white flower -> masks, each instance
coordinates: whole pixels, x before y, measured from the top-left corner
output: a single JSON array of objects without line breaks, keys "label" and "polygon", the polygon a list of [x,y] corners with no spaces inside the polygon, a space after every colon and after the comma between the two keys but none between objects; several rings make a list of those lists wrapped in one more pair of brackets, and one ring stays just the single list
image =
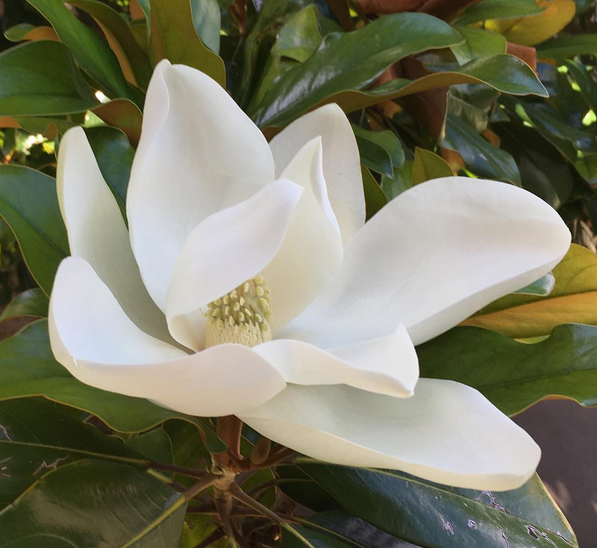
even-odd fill
[{"label": "white flower", "polygon": [[203,416],[235,415],[272,440],[319,459],[342,464],[398,469],[433,481],[464,487],[502,490],[518,487],[531,476],[541,454],[534,441],[475,390],[452,381],[418,379],[418,363],[414,347],[453,327],[486,304],[541,277],[560,261],[569,246],[570,234],[554,210],[528,192],[504,183],[453,177],[426,182],[398,196],[366,224],[358,150],[348,120],[336,105],[326,105],[298,119],[269,143],[220,86],[199,71],[161,61],[152,78],[146,102],[142,136],[133,164],[127,199],[128,232],[118,206],[101,174],[82,128],[70,129],[63,138],[58,161],[58,194],[72,253],[59,267],[51,300],[50,333],[55,357],[78,379],[97,388],[148,399],[181,412]]}]

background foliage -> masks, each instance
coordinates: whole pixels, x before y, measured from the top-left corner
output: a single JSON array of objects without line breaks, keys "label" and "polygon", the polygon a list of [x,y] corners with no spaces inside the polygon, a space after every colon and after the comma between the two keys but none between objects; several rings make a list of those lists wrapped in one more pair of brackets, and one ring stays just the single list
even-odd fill
[{"label": "background foliage", "polygon": [[[88,546],[182,547],[226,545],[222,529],[203,499],[187,501],[182,494],[214,454],[226,449],[211,420],[179,415],[142,400],[103,392],[79,383],[54,361],[49,347],[45,318],[55,270],[69,250],[55,194],[56,149],[66,128],[83,124],[105,179],[123,207],[130,167],[140,132],[144,97],[153,66],[162,58],[196,67],[219,81],[269,137],[307,110],[335,101],[350,115],[360,151],[369,217],[404,190],[430,179],[455,174],[501,180],[530,190],[557,209],[570,227],[576,244],[551,276],[490,305],[458,327],[418,348],[423,376],[456,379],[479,389],[498,407],[512,416],[545,397],[568,397],[588,406],[597,405],[597,186],[597,20],[595,8],[588,0],[260,0],[104,0],[0,0],[3,36],[0,42],[0,249],[0,328],[7,334],[34,319],[25,329],[0,343],[0,537],[15,546],[29,546],[33,539],[45,547]],[[243,488],[284,517],[283,525],[245,512],[237,520],[250,545],[325,548],[397,546],[433,548],[468,547],[576,547],[575,535],[537,476],[518,491],[498,494],[472,492],[435,485],[399,473],[336,467],[300,458],[291,465],[266,468],[244,482]],[[246,429],[242,450],[248,459],[256,438]]]}]

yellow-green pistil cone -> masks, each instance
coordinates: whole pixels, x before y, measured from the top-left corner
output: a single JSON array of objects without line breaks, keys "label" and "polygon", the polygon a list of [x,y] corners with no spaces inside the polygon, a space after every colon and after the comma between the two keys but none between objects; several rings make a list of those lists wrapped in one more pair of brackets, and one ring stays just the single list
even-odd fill
[{"label": "yellow-green pistil cone", "polygon": [[208,310],[205,314],[208,320],[205,343],[206,347],[229,343],[240,344],[251,347],[271,340],[270,322],[272,313],[269,293],[263,276],[256,276],[239,286],[228,294],[214,301],[208,305]]}]

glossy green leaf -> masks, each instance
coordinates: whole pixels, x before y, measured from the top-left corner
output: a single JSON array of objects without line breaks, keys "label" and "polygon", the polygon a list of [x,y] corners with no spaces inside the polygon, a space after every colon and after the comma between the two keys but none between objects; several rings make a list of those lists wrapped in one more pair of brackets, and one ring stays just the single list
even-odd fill
[{"label": "glossy green leaf", "polygon": [[461,36],[444,22],[424,14],[402,13],[383,17],[360,29],[346,34],[339,33],[327,36],[319,49],[304,63],[284,73],[272,86],[256,112],[251,113],[258,124],[263,127],[284,125],[306,111],[344,91],[362,89],[369,85],[390,65],[404,57],[428,50],[450,46],[462,42]]},{"label": "glossy green leaf", "polygon": [[597,53],[597,34],[585,34],[571,35],[561,34],[556,37],[550,39],[537,47],[537,54],[539,59],[543,59],[567,57],[572,57],[585,54],[593,54]]},{"label": "glossy green leaf", "polygon": [[0,322],[11,318],[20,317],[47,317],[48,313],[49,300],[47,295],[39,288],[35,288],[26,290],[15,297],[4,309],[0,315]]},{"label": "glossy green leaf", "polygon": [[48,471],[75,461],[88,458],[105,459],[142,466],[146,466],[150,463],[140,454],[124,445],[119,439],[102,434],[98,430],[71,417],[56,405],[41,399],[27,398],[0,402],[0,479],[2,486],[0,493],[0,510],[12,503],[28,488]]},{"label": "glossy green leaf", "polygon": [[[161,428],[156,428],[148,432],[140,434],[130,439],[126,444],[129,448],[153,461],[171,464],[173,462],[172,457],[172,446],[171,441],[167,433]],[[195,428],[195,432],[198,430]]]},{"label": "glossy green leaf", "polygon": [[448,163],[436,154],[428,150],[416,147],[415,152],[413,174],[413,186],[432,179],[453,176],[454,174]]},{"label": "glossy green leaf", "polygon": [[518,168],[512,156],[506,151],[494,146],[482,137],[469,125],[464,121],[452,114],[447,114],[446,135],[441,147],[457,151],[462,157],[470,170],[478,176],[492,179],[496,179],[511,182],[520,186],[521,180]]},{"label": "glossy green leaf", "polygon": [[49,296],[53,283],[54,275],[61,260],[69,254],[66,232],[59,209],[54,179],[38,171],[23,166],[11,165],[1,165],[0,170],[0,214],[10,226],[18,241],[29,270],[45,293]]},{"label": "glossy green leaf", "polygon": [[[298,459],[299,467],[336,499],[345,509],[392,536],[424,547],[443,548],[503,548],[507,545],[518,548],[569,548],[577,545],[565,519],[537,477],[516,491],[497,493],[468,491],[431,484],[398,472],[351,468],[329,465],[306,459]],[[534,504],[527,504],[527,500],[531,498]]]},{"label": "glossy green leaf", "polygon": [[97,127],[84,129],[103,176],[123,209],[126,202],[126,196],[131,167],[134,155],[134,151],[127,137],[121,130],[111,127]]},{"label": "glossy green leaf", "polygon": [[149,474],[119,463],[89,459],[67,464],[40,477],[35,484],[0,515],[0,536],[5,544],[15,548],[25,548],[36,546],[47,548],[63,548],[75,546],[79,548],[115,547],[156,548],[176,548],[182,527],[186,506],[185,498]]},{"label": "glossy green leaf", "polygon": [[550,337],[541,342],[532,344],[515,341],[510,338],[488,330],[474,327],[458,327],[431,341],[417,347],[420,364],[421,376],[456,380],[476,388],[505,413],[510,415],[518,413],[542,399],[553,397],[562,397],[573,399],[586,406],[597,406],[597,327],[579,324],[566,324],[554,328]]},{"label": "glossy green leaf", "polygon": [[318,27],[318,13],[316,5],[308,5],[307,7],[291,15],[287,21],[279,32],[277,40],[272,50],[272,55],[277,55],[291,58],[300,62],[305,62],[319,47],[323,39]]},{"label": "glossy green leaf", "polygon": [[553,291],[556,281],[554,274],[550,272],[534,282],[513,293],[519,294],[528,295],[547,296]]},{"label": "glossy green leaf", "polygon": [[461,26],[456,28],[465,40],[462,44],[457,45],[450,48],[461,65],[469,62],[477,58],[500,54],[506,54],[507,46],[506,40],[502,35],[482,29]]},{"label": "glossy green leaf", "polygon": [[11,27],[4,31],[4,35],[6,39],[12,42],[19,42],[25,39],[26,35],[35,28],[34,25],[27,23],[21,23]]},{"label": "glossy green leaf", "polygon": [[69,0],[69,4],[85,12],[93,17],[104,33],[111,48],[118,60],[125,77],[142,89],[146,89],[151,75],[151,69],[148,58],[137,42],[128,24],[120,14],[105,4],[94,0]]},{"label": "glossy green leaf", "polygon": [[60,39],[70,50],[81,67],[111,95],[115,97],[125,97],[135,99],[124,77],[117,59],[107,43],[89,27],[77,19],[73,13],[69,11],[62,0],[26,0],[34,7],[47,19],[54,28]]},{"label": "glossy green leaf", "polygon": [[543,85],[529,66],[518,58],[511,55],[494,55],[494,56],[478,58],[456,69],[431,73],[416,80],[397,78],[377,87],[364,91],[351,90],[337,93],[325,100],[325,102],[336,102],[347,112],[360,109],[383,102],[425,91],[461,84],[483,84],[503,93],[514,95],[535,95],[547,97],[548,93]]},{"label": "glossy green leaf", "polygon": [[362,128],[354,124],[352,124],[353,131],[358,138],[365,139],[374,143],[384,149],[388,154],[393,165],[399,167],[403,165],[405,160],[405,154],[401,143],[397,136],[391,131],[387,130],[379,131],[373,131]]},{"label": "glossy green leaf", "polygon": [[37,41],[19,45],[0,54],[0,116],[48,116],[82,112],[99,104],[91,89],[77,68],[67,47],[60,43],[47,41]]},{"label": "glossy green leaf", "polygon": [[393,170],[392,159],[386,150],[375,142],[356,135],[356,140],[360,155],[361,163],[369,169],[386,176],[393,176]]},{"label": "glossy green leaf", "polygon": [[344,542],[337,536],[332,534],[328,534],[324,531],[308,528],[300,525],[288,524],[282,531],[283,544],[285,548],[354,548],[354,544]]},{"label": "glossy green leaf", "polygon": [[163,408],[144,399],[130,397],[97,389],[79,382],[62,366],[55,361],[50,348],[46,320],[41,320],[31,324],[18,333],[0,343],[0,400],[32,396],[43,396],[50,400],[86,411],[99,417],[114,430],[125,432],[136,432],[148,430],[169,419],[176,418],[184,420],[200,428],[206,437],[206,442],[212,451],[221,452],[226,448],[217,436],[209,420],[185,415]]},{"label": "glossy green leaf", "polygon": [[205,73],[225,87],[226,76],[224,63],[220,57],[203,44],[194,27],[190,0],[150,0],[151,10],[151,20],[150,43],[154,63],[165,58],[171,62],[188,65]]},{"label": "glossy green leaf", "polygon": [[535,130],[521,124],[509,123],[499,123],[495,128],[505,149],[510,151],[516,162],[520,172],[522,187],[539,196],[555,208],[559,207],[568,200],[573,188],[573,174],[569,164],[563,161],[561,153]]},{"label": "glossy green leaf", "polygon": [[458,25],[467,25],[492,19],[510,19],[536,15],[542,12],[543,8],[539,7],[534,0],[482,0],[481,2],[471,5],[457,20]]},{"label": "glossy green leaf", "polygon": [[388,201],[391,200],[406,190],[407,190],[413,186],[414,161],[405,161],[402,167],[395,167],[393,177],[382,177],[381,188]]},{"label": "glossy green leaf", "polygon": [[216,54],[219,54],[220,46],[220,35],[221,19],[220,8],[217,0],[191,0],[191,5],[193,24],[196,32],[205,46]]},{"label": "glossy green leaf", "polygon": [[387,198],[379,185],[368,169],[362,165],[362,172],[366,209],[366,216],[368,220],[383,207],[387,202]]}]

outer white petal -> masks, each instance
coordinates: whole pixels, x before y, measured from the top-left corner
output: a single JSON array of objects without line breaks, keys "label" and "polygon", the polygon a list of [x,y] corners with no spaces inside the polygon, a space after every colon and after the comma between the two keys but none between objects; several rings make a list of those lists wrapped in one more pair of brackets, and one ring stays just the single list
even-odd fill
[{"label": "outer white petal", "polygon": [[403,326],[399,326],[393,335],[329,351],[325,351],[305,342],[287,339],[276,340],[254,347],[254,351],[264,358],[281,373],[287,383],[310,385],[344,384],[367,391],[399,397],[408,397],[412,396],[418,377],[418,359],[414,348]]},{"label": "outer white petal", "polygon": [[305,189],[298,205],[295,209],[282,246],[274,259],[264,270],[263,274],[271,294],[273,314],[272,323],[272,330],[274,334],[306,307],[331,280],[342,260],[343,247],[337,220],[330,204],[322,169],[322,139],[318,136],[303,147],[282,173],[282,178],[291,180]]},{"label": "outer white petal", "polygon": [[177,262],[167,296],[166,311],[170,331],[178,341],[195,350],[203,347],[206,321],[201,309],[206,310],[209,303],[221,297],[254,276],[258,275],[275,256],[283,242],[290,219],[303,191],[299,185],[286,180],[279,180],[268,185],[244,202],[213,214],[202,222],[192,231],[183,248]]},{"label": "outer white petal", "polygon": [[284,388],[285,382],[278,372],[249,348],[237,345],[221,345],[192,356],[139,330],[124,313],[110,291],[97,276],[89,264],[82,259],[71,257],[65,259],[58,270],[50,302],[49,326],[52,349],[57,360],[82,382],[98,388],[127,395],[151,399],[162,405],[184,413],[203,416],[217,416],[237,413],[265,402]]},{"label": "outer white petal", "polygon": [[347,118],[338,105],[330,104],[319,108],[299,118],[272,139],[270,143],[275,163],[277,175],[281,174],[300,149],[315,137],[321,136],[323,147],[323,172],[328,190],[329,198],[340,227],[345,246],[365,222],[365,205],[359,153],[353,131]]},{"label": "outer white petal", "polygon": [[116,200],[103,177],[83,129],[77,126],[67,131],[62,138],[59,152],[57,176],[57,194],[63,218],[67,229],[71,253],[88,261],[103,281],[111,290],[129,317],[144,331],[163,340],[171,340],[163,313],[157,308],[144,287],[130,244],[128,231]]},{"label": "outer white petal", "polygon": [[465,488],[495,490],[516,489],[531,477],[540,459],[540,449],[530,436],[504,415],[478,392],[470,387],[451,381],[420,379],[413,397],[406,399],[383,396],[341,385],[325,386],[308,386],[290,385],[276,397],[260,407],[240,416],[243,421],[270,439],[321,460],[351,466],[397,469],[436,482]]},{"label": "outer white petal", "polygon": [[386,335],[399,323],[404,324],[415,345],[431,339],[457,324],[487,304],[540,278],[559,262],[569,248],[571,234],[556,211],[540,199],[525,190],[503,183],[458,177],[431,180],[408,190],[387,205],[364,226],[345,253],[345,259],[335,279],[313,303],[281,332],[278,336],[306,340],[323,348]]},{"label": "outer white petal", "polygon": [[164,60],[157,65],[150,83],[146,100],[141,140],[133,164],[127,200],[127,211],[134,253],[149,292],[160,308],[165,309],[166,293],[179,252],[191,231],[204,219],[215,212],[243,201],[274,179],[273,161],[270,150],[261,132],[217,83],[206,75],[187,66],[170,64]]}]

